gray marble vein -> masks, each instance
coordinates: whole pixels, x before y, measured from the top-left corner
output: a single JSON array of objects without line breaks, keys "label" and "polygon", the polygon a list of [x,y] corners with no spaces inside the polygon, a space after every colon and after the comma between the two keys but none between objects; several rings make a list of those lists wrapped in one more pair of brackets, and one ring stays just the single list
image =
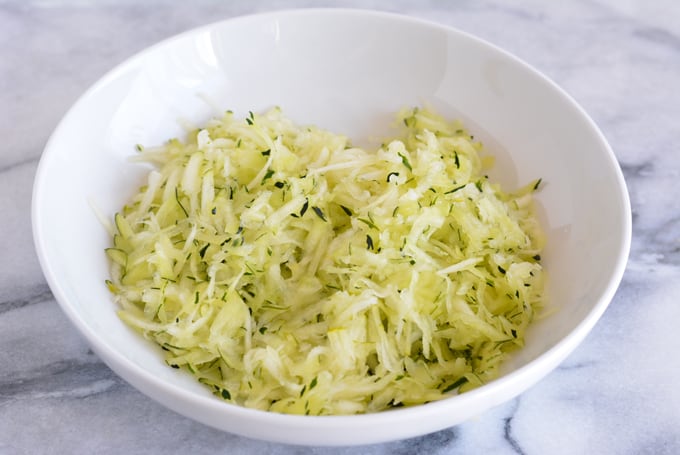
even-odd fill
[{"label": "gray marble vein", "polygon": [[[176,453],[367,454],[676,454],[680,453],[680,339],[676,333],[680,312],[680,200],[677,194],[680,172],[680,5],[675,0],[579,0],[558,3],[535,0],[500,1],[276,0],[233,1],[203,0],[192,2],[113,0],[0,0],[0,226],[0,454],[172,454]],[[626,178],[632,203],[634,232],[631,256],[623,282],[607,312],[582,345],[554,372],[519,397],[451,429],[418,438],[371,446],[330,448],[289,446],[256,441],[224,433],[184,418],[140,394],[108,369],[91,351],[56,304],[42,274],[32,244],[30,214],[32,182],[43,147],[61,117],[82,92],[108,70],[139,50],[181,31],[224,18],[274,9],[311,6],[340,6],[394,11],[460,28],[495,43],[527,61],[565,88],[590,113],[610,142]]]}]

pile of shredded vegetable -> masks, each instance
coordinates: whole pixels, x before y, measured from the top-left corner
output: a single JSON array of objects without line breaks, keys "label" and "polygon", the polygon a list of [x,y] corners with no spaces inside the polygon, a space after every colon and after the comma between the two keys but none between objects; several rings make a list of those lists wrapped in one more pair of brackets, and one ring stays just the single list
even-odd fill
[{"label": "pile of shredded vegetable", "polygon": [[495,377],[506,354],[523,345],[524,332],[542,303],[541,233],[530,202],[540,179],[509,195],[481,174],[491,159],[480,158],[481,146],[463,127],[426,110],[412,109],[398,113],[402,131],[375,151],[353,147],[346,137],[313,127],[297,126],[277,109],[240,119],[230,112],[192,133],[186,143],[174,139],[159,148],[140,148],[139,160],[156,164],[138,194],[115,216],[113,247],[106,250],[111,262],[111,279],[106,282],[121,308],[119,317],[162,348],[169,367],[185,369],[225,400],[244,406],[284,413],[326,415],[365,413],[429,402],[479,386]]}]

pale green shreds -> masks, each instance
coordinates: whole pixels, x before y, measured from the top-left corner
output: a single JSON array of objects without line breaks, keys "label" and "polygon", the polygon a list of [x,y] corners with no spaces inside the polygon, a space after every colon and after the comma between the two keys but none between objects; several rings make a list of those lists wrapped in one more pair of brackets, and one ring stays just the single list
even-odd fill
[{"label": "pale green shreds", "polygon": [[509,195],[482,176],[481,146],[457,123],[448,122],[428,111],[413,109],[399,113],[401,136],[370,152],[351,146],[346,137],[313,127],[297,126],[276,109],[240,120],[230,112],[191,135],[186,144],[174,139],[160,148],[140,148],[139,160],[157,164],[138,194],[115,217],[114,247],[106,250],[112,266],[108,285],[120,307],[120,318],[162,347],[168,366],[185,369],[225,400],[248,407],[286,413],[325,415],[364,413],[434,401],[493,380],[506,353],[523,345],[523,337],[542,302],[541,233],[530,205],[540,179]]}]

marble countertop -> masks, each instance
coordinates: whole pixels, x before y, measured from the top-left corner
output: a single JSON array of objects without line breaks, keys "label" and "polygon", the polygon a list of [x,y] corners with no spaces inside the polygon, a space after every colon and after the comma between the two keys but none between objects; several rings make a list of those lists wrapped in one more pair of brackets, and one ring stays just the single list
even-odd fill
[{"label": "marble countertop", "polygon": [[[568,2],[518,1],[333,1],[277,0],[172,2],[168,1],[0,0],[0,147],[0,438],[0,454],[57,453],[136,453],[407,454],[416,453],[449,454],[473,453],[514,454],[680,454],[680,343],[677,330],[680,313],[680,199],[677,195],[680,164],[680,3],[670,0],[580,0]],[[584,342],[559,368],[519,397],[459,426],[420,438],[379,445],[348,448],[307,448],[265,443],[223,433],[180,416],[142,395],[109,370],[89,349],[54,301],[38,264],[31,237],[30,206],[33,177],[46,140],[62,115],[82,92],[111,67],[154,42],[195,26],[242,14],[302,6],[341,6],[393,11],[453,26],[493,42],[532,64],[562,86],[590,113],[611,143],[627,179],[633,208],[633,245],[624,279],[607,312]]]}]

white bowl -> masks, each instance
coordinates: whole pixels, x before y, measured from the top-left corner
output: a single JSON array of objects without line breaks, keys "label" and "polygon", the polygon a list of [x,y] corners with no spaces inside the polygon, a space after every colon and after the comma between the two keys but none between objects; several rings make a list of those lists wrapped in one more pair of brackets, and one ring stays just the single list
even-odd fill
[{"label": "white bowl", "polygon": [[[244,436],[297,444],[344,445],[373,443],[415,436],[450,427],[518,395],[555,368],[586,336],[608,305],[620,281],[628,255],[631,231],[630,207],[624,180],[610,147],[594,123],[568,95],[534,69],[505,52],[465,33],[418,20],[385,13],[339,10],[298,10],[236,18],[190,31],[151,47],[118,66],[87,91],[62,120],[45,148],[35,180],[33,207],[34,238],[43,270],[57,301],[97,354],[119,375],[144,393],[176,411],[211,426]],[[542,261],[549,275],[547,298],[559,311],[535,324],[528,334],[526,346],[506,364],[502,377],[473,391],[430,404],[365,415],[318,417],[285,415],[248,409],[225,403],[182,372],[168,368],[153,347],[121,322],[103,281],[108,277],[108,263],[103,251],[111,242],[90,204],[110,217],[143,183],[146,167],[129,163],[135,144],[153,145],[183,134],[182,122],[198,125],[225,108],[243,114],[278,105],[297,122],[322,126],[367,143],[383,135],[399,107],[428,104],[447,117],[459,117],[498,159],[490,178],[510,189],[539,177],[546,183],[538,194],[539,211],[548,239]]]}]

